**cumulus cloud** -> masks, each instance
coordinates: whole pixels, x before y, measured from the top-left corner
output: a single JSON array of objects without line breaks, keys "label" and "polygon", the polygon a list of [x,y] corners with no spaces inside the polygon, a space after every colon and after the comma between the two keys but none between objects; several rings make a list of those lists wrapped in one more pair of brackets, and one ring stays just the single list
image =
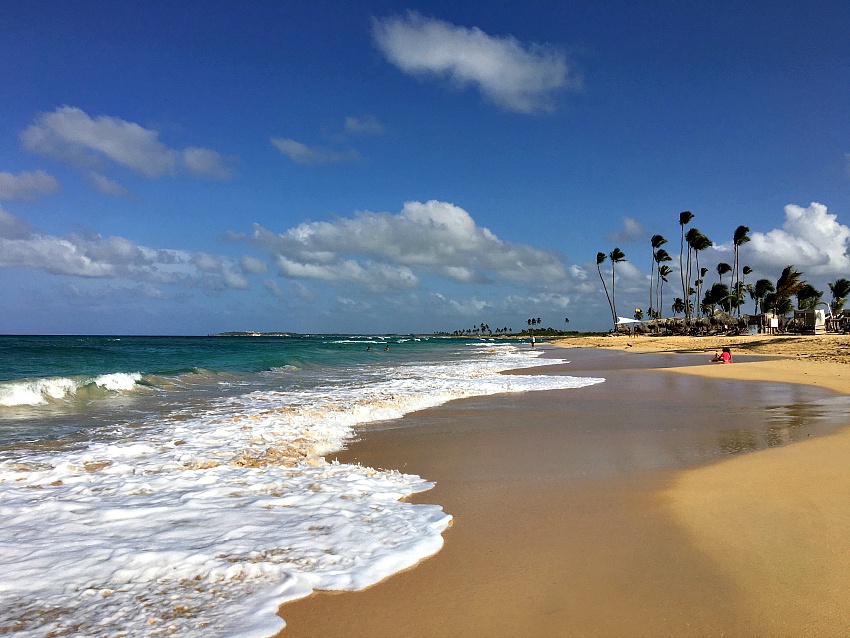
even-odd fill
[{"label": "cumulus cloud", "polygon": [[610,233],[605,236],[605,240],[612,243],[632,243],[641,240],[646,236],[646,232],[642,223],[629,217],[624,216],[622,219],[623,229]]},{"label": "cumulus cloud", "polygon": [[774,229],[766,233],[756,232],[751,233],[751,241],[746,247],[748,262],[771,268],[781,268],[791,263],[808,274],[829,276],[838,275],[845,276],[850,269],[850,258],[847,253],[850,246],[850,227],[839,223],[836,215],[828,213],[825,205],[814,202],[805,208],[790,204],[785,207],[785,220],[781,228]]},{"label": "cumulus cloud", "polygon": [[551,111],[555,108],[553,97],[557,91],[568,88],[580,89],[580,81],[571,74],[564,53],[550,46],[522,43],[510,36],[501,37],[489,35],[478,28],[465,28],[440,20],[424,17],[414,12],[409,12],[403,17],[393,17],[373,20],[372,37],[377,47],[391,63],[409,75],[446,77],[459,86],[474,85],[489,99],[507,109],[527,114],[538,110]]},{"label": "cumulus cloud", "polygon": [[477,225],[467,211],[453,204],[434,200],[425,202],[406,202],[400,214],[361,212],[350,218],[340,218],[330,222],[307,222],[278,235],[256,224],[249,241],[269,252],[276,261],[280,273],[287,277],[359,284],[372,288],[408,289],[417,285],[419,274],[437,275],[459,283],[486,283],[503,280],[545,284],[565,281],[568,277],[562,261],[553,253],[501,240],[488,229]]},{"label": "cumulus cloud", "polygon": [[352,162],[359,159],[359,154],[354,150],[341,152],[321,147],[311,147],[292,139],[275,137],[271,139],[271,143],[284,155],[297,164],[308,165],[316,165],[347,162]]},{"label": "cumulus cloud", "polygon": [[210,290],[243,289],[249,286],[249,281],[235,270],[237,265],[219,256],[168,249],[156,249],[138,245],[124,238],[72,234],[62,237],[40,233],[25,221],[0,209],[0,268],[29,268],[57,275],[66,275],[85,278],[123,280],[151,285],[177,285],[189,288],[201,288]]},{"label": "cumulus cloud", "polygon": [[[84,171],[97,171],[93,180],[97,186],[97,178],[108,179],[101,175],[102,167],[112,164],[121,166],[150,178],[174,173],[181,168],[194,175],[223,179],[230,176],[224,158],[213,150],[192,147],[181,151],[169,148],[159,140],[158,132],[116,117],[106,116],[91,117],[80,108],[63,106],[50,113],[42,113],[19,136],[25,150],[64,161]],[[102,192],[114,191],[116,185],[112,182]]]},{"label": "cumulus cloud", "polygon": [[59,185],[56,179],[44,171],[39,170],[32,172],[21,172],[16,175],[6,172],[0,173],[0,200],[20,200],[31,201],[42,195],[50,194],[58,190]]}]

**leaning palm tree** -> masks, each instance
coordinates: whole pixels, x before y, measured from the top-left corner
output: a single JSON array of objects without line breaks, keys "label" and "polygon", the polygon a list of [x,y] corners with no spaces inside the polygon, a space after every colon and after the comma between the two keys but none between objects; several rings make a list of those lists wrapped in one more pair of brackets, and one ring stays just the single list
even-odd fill
[{"label": "leaning palm tree", "polygon": [[797,294],[801,287],[805,285],[805,281],[801,279],[802,273],[794,269],[793,265],[788,265],[782,272],[776,284],[776,294],[778,299],[789,299]]},{"label": "leaning palm tree", "polygon": [[605,280],[601,272],[601,265],[608,257],[604,252],[598,252],[596,259],[597,268],[608,302],[614,325],[614,329],[616,330],[616,318],[613,305],[607,287]]},{"label": "leaning palm tree", "polygon": [[682,211],[679,216],[679,222],[681,229],[681,234],[679,260],[679,267],[681,282],[683,299],[687,298],[686,293],[688,289],[688,285],[686,281],[685,271],[683,265],[683,258],[685,239],[685,225],[689,224],[695,215],[689,211]]},{"label": "leaning palm tree", "polygon": [[615,265],[624,261],[626,261],[624,253],[617,247],[615,247],[608,256],[610,258],[612,266],[612,283],[611,296],[614,319],[616,330],[617,314],[616,307],[615,284]]},{"label": "leaning palm tree", "polygon": [[652,253],[651,266],[649,299],[650,315],[652,311],[653,301],[653,282],[655,265],[658,261],[657,256],[657,250],[668,241],[660,234],[652,235],[651,242]]}]

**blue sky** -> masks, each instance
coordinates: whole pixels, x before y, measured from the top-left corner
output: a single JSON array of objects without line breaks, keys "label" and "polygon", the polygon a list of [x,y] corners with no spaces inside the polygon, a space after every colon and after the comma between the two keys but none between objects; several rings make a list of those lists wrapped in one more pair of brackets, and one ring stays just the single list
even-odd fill
[{"label": "blue sky", "polygon": [[[622,248],[628,260],[617,267],[616,304],[624,317],[649,304],[650,235],[663,234],[671,256],[679,254],[679,212],[692,210],[694,225],[716,244],[700,258],[705,267],[732,261],[728,246],[736,226],[748,225],[752,240],[741,248],[741,263],[774,282],[786,264],[793,264],[819,289],[850,271],[850,2],[831,2],[180,2],[0,2],[0,333],[197,334],[243,329],[309,332],[448,332],[481,323],[520,331],[531,316],[560,329],[606,330],[611,317],[596,269],[596,252]],[[665,315],[677,292],[677,270],[665,288]]]}]

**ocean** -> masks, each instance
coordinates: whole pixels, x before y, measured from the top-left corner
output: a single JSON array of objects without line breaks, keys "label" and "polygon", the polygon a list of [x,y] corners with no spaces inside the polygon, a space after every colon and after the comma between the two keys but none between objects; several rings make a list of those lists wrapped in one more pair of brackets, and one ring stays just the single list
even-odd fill
[{"label": "ocean", "polygon": [[579,388],[605,380],[557,375],[501,375],[502,371],[558,362],[517,341],[406,336],[299,335],[279,337],[0,336],[0,632],[23,636],[271,636],[285,625],[276,614],[279,604],[321,590],[355,590],[364,588],[439,551],[452,516],[437,504],[409,504],[401,499],[433,487],[426,477],[339,463],[333,455],[374,424],[455,399],[500,393]]}]

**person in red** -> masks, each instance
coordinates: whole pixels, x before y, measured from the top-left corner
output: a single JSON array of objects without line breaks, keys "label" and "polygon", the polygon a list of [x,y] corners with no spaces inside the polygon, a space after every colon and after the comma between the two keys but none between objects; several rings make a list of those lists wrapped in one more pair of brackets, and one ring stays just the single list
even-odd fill
[{"label": "person in red", "polygon": [[731,352],[729,347],[724,347],[720,353],[716,353],[715,357],[709,361],[719,363],[728,364],[732,362]]}]

